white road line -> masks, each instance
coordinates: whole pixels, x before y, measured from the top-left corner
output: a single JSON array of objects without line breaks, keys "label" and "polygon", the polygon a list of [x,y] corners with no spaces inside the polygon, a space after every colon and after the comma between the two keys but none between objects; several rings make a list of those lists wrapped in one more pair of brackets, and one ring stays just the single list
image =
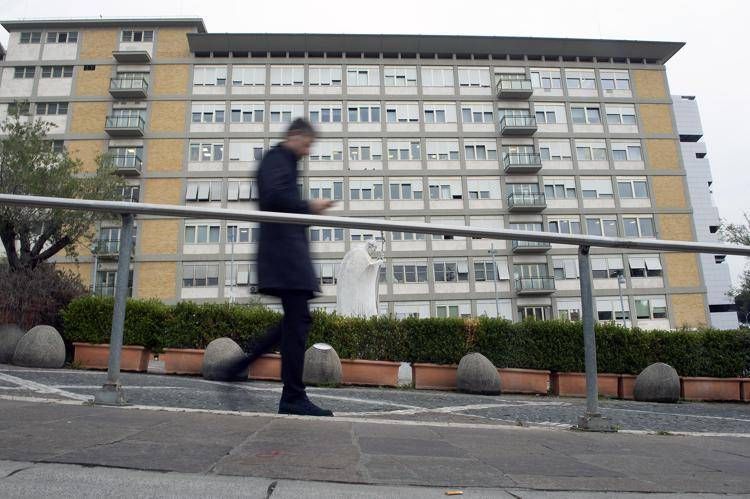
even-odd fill
[{"label": "white road line", "polygon": [[[128,385],[124,385],[123,388],[125,390],[138,389],[145,389],[147,390],[152,389],[156,390],[169,389],[185,389],[194,390],[194,387],[165,386],[144,386]],[[60,389],[98,389],[102,388],[102,385],[49,385],[50,387]]]},{"label": "white road line", "polygon": [[750,419],[745,419],[729,417],[703,415],[671,413],[666,412],[643,410],[636,409],[614,408],[608,407],[603,409],[616,411],[631,412],[651,414],[693,418],[704,419],[712,419],[745,422],[750,422]]},{"label": "white road line", "polygon": [[0,373],[0,380],[8,382],[38,393],[57,394],[71,399],[83,401],[88,401],[93,398],[90,396],[86,396],[51,387],[43,384],[9,375]]}]

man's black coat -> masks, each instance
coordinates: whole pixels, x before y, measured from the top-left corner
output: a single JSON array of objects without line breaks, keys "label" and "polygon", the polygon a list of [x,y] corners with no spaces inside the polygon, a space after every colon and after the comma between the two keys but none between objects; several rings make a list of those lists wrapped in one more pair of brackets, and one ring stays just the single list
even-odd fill
[{"label": "man's black coat", "polygon": [[[307,235],[307,226],[293,224],[261,223],[257,260],[260,293],[279,296],[283,290],[319,291],[318,280],[312,266]],[[310,214],[308,202],[300,197],[297,185],[297,158],[293,151],[280,145],[270,150],[264,157],[257,172],[260,210],[277,212]]]}]

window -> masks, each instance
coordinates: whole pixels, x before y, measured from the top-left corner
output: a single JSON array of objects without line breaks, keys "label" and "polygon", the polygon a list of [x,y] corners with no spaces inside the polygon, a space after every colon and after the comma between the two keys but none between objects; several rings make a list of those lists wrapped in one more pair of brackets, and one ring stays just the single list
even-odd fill
[{"label": "window", "polygon": [[140,186],[123,186],[121,192],[121,197],[124,201],[131,202],[139,202],[140,194]]},{"label": "window", "polygon": [[335,285],[337,282],[337,277],[340,264],[337,262],[318,262],[314,261],[313,266],[320,285]]},{"label": "window", "polygon": [[482,142],[466,141],[464,146],[465,158],[467,161],[474,160],[498,160],[497,151],[497,147],[495,142]]},{"label": "window", "polygon": [[458,68],[459,80],[459,85],[462,87],[470,87],[485,88],[490,87],[490,76],[488,68]]},{"label": "window", "polygon": [[145,120],[144,122],[145,109],[114,109],[112,112],[112,117],[111,124],[116,127],[127,127],[144,126]]},{"label": "window", "polygon": [[542,223],[538,222],[523,222],[521,223],[510,223],[509,228],[516,230],[521,230],[541,232],[543,231]]},{"label": "window", "polygon": [[270,106],[270,123],[291,123],[293,118],[301,116],[303,113],[303,106],[300,104],[293,104],[271,103]]},{"label": "window", "polygon": [[538,124],[566,124],[567,122],[564,105],[560,104],[535,104],[534,109],[534,114]]},{"label": "window", "polygon": [[136,168],[142,166],[143,146],[130,146],[128,147],[110,147],[108,152],[111,156],[114,165],[120,168]]},{"label": "window", "polygon": [[342,83],[342,71],[340,66],[310,66],[309,71],[309,86],[336,86],[340,87]]},{"label": "window", "polygon": [[573,177],[559,178],[544,177],[544,189],[546,200],[565,199],[577,199],[575,181]]},{"label": "window", "polygon": [[580,300],[558,300],[557,302],[558,318],[563,320],[576,321],[581,321],[581,310],[582,308]]},{"label": "window", "polygon": [[262,123],[264,120],[264,104],[260,103],[232,102],[230,106],[230,115],[231,123]]},{"label": "window", "polygon": [[647,199],[649,196],[647,179],[645,177],[639,178],[629,178],[621,177],[617,179],[618,191],[621,198],[632,198]]},{"label": "window", "polygon": [[219,243],[220,237],[220,225],[198,224],[185,224],[184,239],[185,244],[212,244]]},{"label": "window", "polygon": [[518,315],[520,320],[525,320],[529,319],[538,320],[546,320],[551,318],[552,314],[551,307],[547,306],[522,306],[518,308]]},{"label": "window", "polygon": [[216,103],[192,104],[192,123],[196,124],[201,123],[207,124],[214,123],[224,123],[225,119],[225,106],[223,102],[214,102]]},{"label": "window", "polygon": [[540,189],[538,184],[534,183],[506,183],[506,188],[513,194],[521,195],[536,194],[540,193]]},{"label": "window", "polygon": [[413,240],[422,241],[426,239],[425,234],[416,233],[400,232],[391,232],[391,237],[393,241],[415,241]]},{"label": "window", "polygon": [[463,124],[480,124],[485,123],[487,124],[494,123],[494,119],[493,106],[489,104],[467,104],[463,103],[461,110]]},{"label": "window", "polygon": [[590,105],[586,106],[577,105],[575,106],[571,106],[571,113],[573,124],[600,124],[601,122],[600,110],[599,106],[594,106]]},{"label": "window", "polygon": [[553,274],[555,279],[565,280],[566,279],[579,279],[579,271],[577,257],[568,257],[566,258],[553,258]]},{"label": "window", "polygon": [[569,69],[566,73],[566,84],[569,89],[596,89],[594,74],[594,71],[571,71]]},{"label": "window", "polygon": [[592,277],[595,279],[612,279],[617,278],[624,273],[623,260],[621,256],[611,256],[595,255],[591,257],[591,263]]},{"label": "window", "polygon": [[384,67],[384,85],[387,87],[416,87],[417,84],[416,67]]},{"label": "window", "polygon": [[603,90],[630,90],[629,75],[627,71],[600,71],[600,77],[601,85]]},{"label": "window", "polygon": [[413,180],[409,181],[401,181],[391,182],[389,186],[390,200],[419,200],[423,199],[423,189],[421,180]]},{"label": "window", "polygon": [[18,66],[14,68],[14,79],[33,79],[35,75],[35,66]]},{"label": "window", "polygon": [[628,237],[655,237],[655,233],[653,223],[653,217],[650,216],[646,217],[630,217],[624,216],[623,221],[625,236]]},{"label": "window", "polygon": [[[604,297],[595,299],[596,300],[597,317],[599,321],[615,321],[630,320],[629,302],[625,297],[621,305],[621,303],[618,297]],[[623,312],[622,308],[626,309]]]},{"label": "window", "polygon": [[200,202],[217,201],[221,201],[223,181],[192,181],[187,183],[186,197],[186,201],[196,201]]},{"label": "window", "polygon": [[431,179],[429,187],[430,199],[433,200],[458,200],[463,199],[460,180],[439,179],[441,180]]},{"label": "window", "polygon": [[54,43],[76,43],[78,38],[78,32],[47,32],[46,42],[47,44]]},{"label": "window", "polygon": [[656,277],[661,277],[663,271],[659,255],[629,255],[628,260],[629,268],[631,277],[635,278]]},{"label": "window", "polygon": [[456,262],[439,262],[437,261],[433,263],[434,278],[435,282],[463,282],[468,281],[468,262],[461,260]]},{"label": "window", "polygon": [[23,101],[15,101],[8,104],[8,115],[30,116],[30,103]]},{"label": "window", "polygon": [[309,196],[312,199],[318,199],[341,200],[343,199],[343,182],[330,180],[310,179]]},{"label": "window", "polygon": [[454,104],[424,103],[424,120],[426,124],[441,123],[456,123],[456,109]]},{"label": "window", "polygon": [[340,141],[318,141],[313,144],[310,152],[309,159],[311,162],[322,161],[343,161],[343,142],[339,140]]},{"label": "window", "polygon": [[238,243],[255,243],[259,242],[260,230],[259,226],[241,226],[234,224],[227,226],[227,242],[229,243],[233,242]]},{"label": "window", "polygon": [[388,157],[389,161],[396,161],[421,160],[421,144],[419,140],[412,140],[400,141],[388,140]]},{"label": "window", "polygon": [[218,276],[219,264],[183,264],[183,287],[187,288],[196,287],[209,287],[218,286]]},{"label": "window", "polygon": [[256,286],[258,282],[257,263],[231,263],[225,263],[225,286]]},{"label": "window", "polygon": [[195,66],[194,71],[194,78],[193,85],[198,86],[215,86],[222,87],[226,86],[227,78],[227,66]]},{"label": "window", "polygon": [[653,297],[635,297],[635,303],[636,317],[643,320],[654,319],[663,319],[667,318],[666,299],[664,296],[657,296]]},{"label": "window", "polygon": [[313,242],[325,242],[344,241],[344,228],[329,228],[311,227],[310,230],[310,240]]},{"label": "window", "polygon": [[49,141],[50,147],[53,153],[62,153],[64,150],[64,141],[62,140],[51,140]]},{"label": "window", "polygon": [[348,113],[348,123],[380,123],[380,104],[361,104],[355,105],[349,104],[347,109]]},{"label": "window", "polygon": [[423,283],[427,282],[427,266],[425,263],[403,264],[394,263],[393,268],[393,274],[394,282],[402,284],[407,283]]},{"label": "window", "polygon": [[313,123],[342,123],[342,111],[341,104],[310,104],[309,115],[310,121]]},{"label": "window", "polygon": [[121,36],[121,42],[153,42],[153,30],[136,31],[134,30],[123,30]]},{"label": "window", "polygon": [[459,160],[459,149],[457,140],[432,140],[428,139],[426,144],[427,154],[427,160],[432,161],[455,161]]},{"label": "window", "polygon": [[609,199],[613,198],[612,180],[608,177],[601,177],[589,178],[583,177],[580,179],[581,185],[582,197],[585,199],[590,198]]},{"label": "window", "polygon": [[361,67],[347,66],[347,87],[368,86],[380,86],[379,75],[379,67]]},{"label": "window", "polygon": [[509,280],[509,275],[507,269],[507,265],[504,261],[499,263],[496,271],[495,264],[492,260],[486,261],[478,261],[474,260],[474,278],[476,282],[480,282],[500,280]]},{"label": "window", "polygon": [[305,69],[301,66],[271,66],[271,86],[302,86],[304,83],[303,74]]},{"label": "window", "polygon": [[248,142],[244,141],[230,140],[229,147],[229,161],[241,161],[245,162],[262,160],[264,149],[262,142]]},{"label": "window", "polygon": [[232,86],[238,87],[239,86],[260,86],[265,85],[265,73],[266,71],[264,66],[238,66],[234,65],[232,69]]},{"label": "window", "polygon": [[483,200],[488,199],[500,199],[500,182],[498,177],[480,177],[478,178],[467,178],[467,184],[469,199],[475,200],[479,199]]},{"label": "window", "polygon": [[227,185],[227,199],[229,202],[236,201],[257,201],[259,198],[259,192],[257,180],[230,180]]},{"label": "window", "polygon": [[559,70],[538,70],[532,69],[530,73],[533,88],[554,89],[561,89],[561,79]]},{"label": "window", "polygon": [[20,44],[37,44],[41,42],[41,32],[21,32],[20,37]]},{"label": "window", "polygon": [[576,152],[578,161],[607,161],[607,154],[604,142],[596,142],[588,143],[576,141]]},{"label": "window", "polygon": [[36,115],[66,115],[68,111],[68,102],[49,102],[47,103],[36,103]]},{"label": "window", "polygon": [[543,161],[554,161],[571,160],[571,153],[570,142],[566,140],[564,141],[539,141],[539,150],[540,156]]},{"label": "window", "polygon": [[454,85],[453,68],[422,67],[422,87],[453,87]]},{"label": "window", "polygon": [[548,228],[548,232],[563,234],[581,234],[581,224],[579,218],[558,218],[556,219],[548,219],[547,224]]},{"label": "window", "polygon": [[618,237],[617,222],[616,218],[612,218],[586,217],[587,230],[587,234],[590,235],[614,237]]},{"label": "window", "polygon": [[642,159],[641,146],[639,142],[633,143],[612,143],[612,155],[614,161],[641,161]]},{"label": "window", "polygon": [[224,143],[196,143],[190,142],[190,162],[217,161],[223,161]]},{"label": "window", "polygon": [[382,181],[364,180],[360,180],[350,179],[349,183],[350,191],[350,200],[383,200],[383,185]]},{"label": "window", "polygon": [[349,140],[348,150],[349,154],[349,159],[352,161],[378,161],[382,160],[382,142],[378,141],[365,141]]},{"label": "window", "polygon": [[461,317],[459,305],[436,305],[436,316],[439,318],[448,318],[446,317],[456,318]]},{"label": "window", "polygon": [[637,125],[634,106],[630,105],[624,106],[619,106],[607,105],[606,108],[607,123],[610,125]]},{"label": "window", "polygon": [[388,123],[408,123],[410,122],[415,123],[419,121],[419,107],[416,103],[410,104],[390,104],[386,104],[386,118]]},{"label": "window", "polygon": [[73,66],[42,66],[42,78],[68,78],[72,77],[73,73]]}]

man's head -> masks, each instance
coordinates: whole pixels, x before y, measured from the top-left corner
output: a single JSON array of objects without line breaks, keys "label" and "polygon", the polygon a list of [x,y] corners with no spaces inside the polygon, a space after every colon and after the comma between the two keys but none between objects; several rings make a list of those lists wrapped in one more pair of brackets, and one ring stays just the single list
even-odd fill
[{"label": "man's head", "polygon": [[316,136],[315,130],[310,122],[303,118],[296,118],[290,125],[286,132],[285,141],[285,146],[294,152],[299,159],[308,155],[312,144]]}]

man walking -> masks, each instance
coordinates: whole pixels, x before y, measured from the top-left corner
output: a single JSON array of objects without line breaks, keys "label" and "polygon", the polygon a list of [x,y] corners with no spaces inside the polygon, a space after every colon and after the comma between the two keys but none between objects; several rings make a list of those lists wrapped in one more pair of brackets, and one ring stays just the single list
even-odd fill
[{"label": "man walking", "polygon": [[[260,226],[260,233],[257,260],[260,293],[280,297],[283,309],[283,318],[280,324],[272,328],[253,347],[251,352],[247,354],[237,372],[247,366],[280,343],[281,351],[283,389],[278,412],[284,414],[323,416],[332,416],[333,412],[318,407],[307,398],[303,381],[304,354],[311,322],[308,301],[320,287],[310,259],[306,225],[263,222]],[[278,212],[306,214],[319,214],[334,203],[329,200],[302,200],[297,187],[297,161],[308,155],[315,136],[315,130],[309,122],[301,118],[293,121],[287,130],[285,140],[266,154],[262,160],[257,174],[260,210]]]}]

